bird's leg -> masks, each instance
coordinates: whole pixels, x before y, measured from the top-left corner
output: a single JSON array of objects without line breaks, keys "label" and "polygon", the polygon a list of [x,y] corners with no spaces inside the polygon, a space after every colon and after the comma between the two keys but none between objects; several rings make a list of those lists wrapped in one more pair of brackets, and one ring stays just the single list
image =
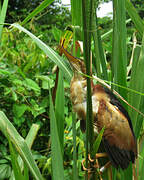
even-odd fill
[{"label": "bird's leg", "polygon": [[107,157],[108,156],[107,153],[97,153],[96,155],[96,159],[103,157]]},{"label": "bird's leg", "polygon": [[85,160],[86,159],[82,160],[82,167],[84,171],[88,171],[88,173],[91,172],[91,168],[86,168],[84,164]]},{"label": "bird's leg", "polygon": [[[96,161],[95,159],[96,162],[94,166],[94,169],[95,167],[98,171],[99,176],[100,180],[102,180],[102,176],[101,175],[104,171],[107,167],[108,169],[108,167],[110,163],[111,162],[106,163],[106,165],[100,168],[98,160],[98,158],[105,157],[107,157],[107,153],[98,153],[94,156],[96,157]],[[94,162],[93,158],[92,160],[90,156],[90,154],[88,157],[90,162]]]},{"label": "bird's leg", "polygon": [[[100,180],[102,180],[102,176],[101,176],[104,171],[110,167],[111,163],[110,161],[108,162],[102,167],[99,166],[98,158],[107,157],[107,153],[98,153],[95,155],[95,159],[93,159],[90,157],[90,153],[88,156],[88,159],[90,163],[94,163],[95,161],[95,164],[91,166],[92,168],[86,168],[84,165],[85,160],[82,161],[82,164],[83,170],[88,172],[88,176],[90,177],[92,172],[94,171],[92,170],[93,168],[96,169],[97,169],[98,175]],[[110,179],[112,179],[112,174],[112,172],[110,171],[108,172],[110,177],[111,177]]]},{"label": "bird's leg", "polygon": [[[97,159],[103,157],[107,157],[107,153],[98,153],[95,155],[96,159]],[[95,159],[91,159],[90,155],[89,153],[88,158],[90,162],[94,162],[95,160]]]},{"label": "bird's leg", "polygon": [[[100,166],[99,165],[98,158],[105,157],[107,157],[107,153],[97,153],[95,157],[97,158],[93,159],[90,157],[90,154],[88,154],[88,158],[89,162],[93,163],[95,160],[95,164],[93,165],[93,168],[91,168],[86,168],[84,165],[85,160],[82,161],[82,166],[84,171],[88,171],[88,174],[91,175],[92,171],[92,169],[94,168],[95,170],[96,168],[99,176],[99,179],[102,180],[102,175],[101,177],[102,172]],[[109,165],[107,164],[103,167],[102,168],[104,169]]]},{"label": "bird's leg", "polygon": [[[99,170],[99,167],[98,158],[105,157],[107,157],[107,153],[97,153],[96,155],[96,159],[91,159],[90,154],[88,154],[88,159],[91,163],[92,162],[96,161],[96,164],[93,166],[97,169],[98,168]],[[85,168],[84,164],[85,160],[82,161],[82,166],[84,170],[89,171],[91,171],[91,169],[89,169]],[[102,168],[106,166],[107,167],[109,162],[104,166]]]},{"label": "bird's leg", "polygon": [[96,164],[94,165],[98,172],[98,173],[100,180],[102,180],[102,175],[101,177],[102,172],[101,174],[99,163],[97,158],[96,160]]},{"label": "bird's leg", "polygon": [[98,171],[99,180],[103,180],[101,174],[98,161],[97,159],[95,160],[90,159],[90,155],[89,154],[88,158],[90,162],[92,162],[96,161],[96,163],[93,167],[93,168],[86,168],[84,165],[85,160],[82,161],[82,166],[84,171],[88,171],[88,178],[89,180],[93,171],[92,169],[94,168],[97,169]]},{"label": "bird's leg", "polygon": [[111,164],[110,160],[109,162],[108,162],[102,167],[99,166],[98,158],[105,157],[107,157],[107,153],[98,153],[95,155],[96,159],[95,160],[93,158],[92,160],[89,153],[88,158],[90,162],[94,162],[94,161],[96,162],[94,166],[93,167],[98,170],[98,172],[100,180],[102,179],[101,175],[107,168],[109,172],[108,172],[111,180],[112,178],[112,172],[110,168],[109,170],[109,168]]},{"label": "bird's leg", "polygon": [[84,165],[85,160],[82,161],[82,166],[83,170],[88,172],[88,180],[90,179],[92,171],[92,168],[86,168]]}]

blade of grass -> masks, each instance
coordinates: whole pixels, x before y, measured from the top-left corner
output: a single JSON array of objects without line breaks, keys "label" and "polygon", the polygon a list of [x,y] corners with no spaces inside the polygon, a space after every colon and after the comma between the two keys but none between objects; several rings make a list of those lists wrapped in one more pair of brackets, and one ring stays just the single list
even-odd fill
[{"label": "blade of grass", "polygon": [[[91,16],[92,4],[91,0],[83,0],[82,3],[82,8],[83,26],[83,36],[84,54],[84,58],[86,66],[86,72],[89,77],[91,73],[90,68],[90,58],[91,40]],[[87,78],[87,106],[86,123],[86,167],[88,167],[88,153],[90,149],[90,154],[92,153],[93,143],[93,125],[92,108],[91,90],[91,82],[89,78]],[[86,171],[86,180],[88,177],[88,175]]]},{"label": "blade of grass", "polygon": [[97,152],[101,142],[103,136],[104,130],[106,128],[103,127],[97,137],[93,145],[93,150],[92,155],[95,156]]},{"label": "blade of grass", "polygon": [[139,32],[142,38],[143,35],[144,29],[144,24],[142,20],[138,14],[132,3],[131,4],[130,0],[125,0],[126,4],[126,9],[131,19],[135,25],[136,28]]},{"label": "blade of grass", "polygon": [[4,0],[3,3],[2,9],[0,9],[1,10],[0,13],[0,46],[1,44],[1,40],[3,25],[1,25],[5,22],[6,12],[7,12],[8,0]]},{"label": "blade of grass", "polygon": [[40,125],[36,124],[32,124],[32,125],[29,132],[28,133],[25,140],[29,148],[31,148],[33,143],[35,139],[37,134],[40,127]]},{"label": "blade of grass", "polygon": [[11,157],[11,161],[14,173],[15,177],[16,180],[20,180],[18,179],[24,180],[24,176],[23,176],[19,165],[17,160],[18,156],[18,154],[14,148],[11,142],[9,136],[8,138],[10,151]]},{"label": "blade of grass", "polygon": [[112,168],[112,174],[113,180],[117,180],[117,170],[114,168]]},{"label": "blade of grass", "polygon": [[77,156],[76,141],[76,117],[74,113],[72,113],[72,124],[73,138],[73,180],[78,180],[78,176],[77,161]]},{"label": "blade of grass", "polygon": [[[126,23],[125,25],[126,19],[125,5],[125,1],[120,1],[114,0],[113,3],[113,10],[114,14],[113,19],[114,23],[113,32],[113,40],[112,59],[112,69],[114,80],[114,82],[120,85],[127,87],[126,80],[126,69],[127,61],[126,63],[127,56],[126,51],[127,53],[126,42]],[[120,88],[116,88],[116,89],[126,100],[127,94],[126,96],[127,92],[125,90]]]},{"label": "blade of grass", "polygon": [[[135,72],[134,76],[135,75],[133,79],[131,79],[131,84],[133,89],[134,87],[134,90],[141,92],[143,92],[144,86],[143,70],[144,64],[144,37],[143,35],[142,44],[141,50],[140,54],[139,59],[136,63],[136,66],[133,62],[132,71],[132,72],[135,71]],[[138,139],[142,125],[143,119],[140,117],[139,117],[138,113],[132,110],[131,113],[131,117],[133,117],[133,121],[135,133],[135,134]],[[142,109],[142,113],[143,112],[143,108],[141,106],[143,105],[144,101],[144,97],[140,95],[136,94],[133,94],[132,98],[131,96],[131,106],[132,104],[135,108],[140,109]]]},{"label": "blade of grass", "polygon": [[0,129],[5,136],[10,138],[11,141],[15,147],[17,151],[29,168],[31,172],[35,178],[37,180],[42,180],[43,178],[33,158],[32,154],[25,141],[18,133],[12,124],[7,118],[3,112],[1,110],[0,113]]},{"label": "blade of grass", "polygon": [[[77,1],[75,0],[71,0],[71,11],[72,17],[73,33],[74,31],[73,36],[73,52],[74,56],[77,56],[76,51],[76,40],[79,40],[76,34],[76,26],[81,27],[82,23],[82,4],[81,6],[82,1],[81,0]],[[76,138],[76,117],[74,113],[72,113],[72,125],[73,141],[73,180],[78,180],[78,176],[77,159],[77,155]],[[81,32],[80,33],[81,35]]]},{"label": "blade of grass", "polygon": [[71,7],[72,21],[72,25],[75,26],[77,25],[80,26],[82,25],[82,13],[81,2],[82,0],[77,1],[75,0],[71,0]]},{"label": "blade of grass", "polygon": [[[35,139],[37,134],[40,127],[38,124],[32,124],[32,125],[29,132],[28,133],[25,140],[29,148],[31,149],[33,143]],[[20,168],[22,172],[24,168],[25,169],[24,172],[24,176],[26,176],[26,170],[28,175],[28,169],[25,163],[24,164],[20,156],[18,156],[18,163],[20,167]],[[12,173],[10,179],[11,180],[15,180],[14,176],[14,172],[12,170]]]},{"label": "blade of grass", "polygon": [[55,114],[55,115],[57,122],[58,134],[61,147],[62,156],[63,156],[64,150],[64,90],[63,75],[62,71],[60,69],[59,73],[58,86],[56,96]]},{"label": "blade of grass", "polygon": [[[37,134],[40,127],[40,125],[36,124],[32,124],[32,125],[29,132],[28,133],[27,137],[26,135],[26,139],[25,139],[27,144],[30,149],[31,149],[33,143],[35,139]],[[30,179],[28,178],[29,176],[29,172],[28,174],[29,171],[27,165],[26,167],[26,163],[24,163],[24,179]]]},{"label": "blade of grass", "polygon": [[10,26],[17,28],[21,31],[25,32],[26,34],[30,36],[40,49],[42,49],[43,53],[44,51],[46,55],[55,63],[56,63],[63,72],[66,79],[70,82],[71,78],[71,70],[70,72],[69,68],[62,57],[60,56],[52,49],[43,42],[33,34],[18,24],[13,24]]},{"label": "blade of grass", "polygon": [[[123,1],[113,0],[113,13],[114,11],[113,18],[113,24],[114,22],[113,31],[113,37],[112,60],[112,71],[115,84],[116,83],[125,87],[127,87],[126,77],[127,63],[127,56],[126,37],[126,16],[125,5],[125,1]],[[121,179],[127,178],[127,180],[132,180],[132,167],[131,167],[126,170],[125,170],[124,174],[122,171],[121,174],[122,178]],[[120,94],[120,95],[126,99],[127,99],[127,92],[125,89],[117,88],[116,89]],[[123,106],[127,108],[126,103],[125,105],[122,101]]]},{"label": "blade of grass", "polygon": [[[139,177],[139,180],[143,180],[144,174],[144,160],[143,158],[141,170]],[[144,157],[144,156],[143,155],[143,157]]]},{"label": "blade of grass", "polygon": [[29,171],[27,166],[24,162],[24,180],[29,180]]},{"label": "blade of grass", "polygon": [[35,9],[22,21],[21,25],[24,25],[25,24],[31,19],[39,13],[44,9],[50,5],[54,0],[45,0]]},{"label": "blade of grass", "polygon": [[[135,83],[133,83],[137,81],[136,77],[137,79],[136,75],[136,71],[139,58],[141,49],[140,47],[136,47],[134,51],[134,53],[132,63],[131,72],[131,76],[129,86],[130,89],[135,90],[136,90],[135,85]],[[135,101],[134,103],[134,95],[130,93],[129,92],[128,100],[131,105],[134,105]],[[132,108],[129,108],[129,113],[131,117],[133,117],[132,119],[133,125],[136,123],[136,119],[132,116],[132,110],[133,112]]]},{"label": "blade of grass", "polygon": [[54,110],[52,99],[50,88],[49,87],[50,101],[50,124],[51,140],[51,150],[52,166],[52,179],[55,180],[60,179],[58,180],[63,180],[64,178],[64,174],[63,161],[61,149],[59,137],[57,123]]},{"label": "blade of grass", "polygon": [[[83,33],[84,39],[84,56],[86,67],[86,71],[87,75],[89,75],[91,74],[90,69],[90,58],[91,36],[90,30],[91,21],[90,23],[91,18],[90,15],[91,9],[90,0],[89,2],[84,0],[82,3],[83,15],[83,29],[84,35]],[[93,135],[93,127],[91,122],[92,120],[92,109],[91,92],[91,83],[89,78],[87,78],[87,122],[86,124],[88,132],[88,140],[92,141],[90,140],[94,139],[90,137]],[[90,134],[91,131],[91,136]],[[92,145],[92,142],[91,143]]]},{"label": "blade of grass", "polygon": [[[94,42],[94,51],[96,59],[96,66],[97,72],[97,76],[103,79],[108,80],[107,70],[106,66],[106,62],[103,50],[101,39],[101,37],[99,33],[98,26],[97,18],[96,13],[97,5],[97,1],[95,1],[93,0],[92,3],[92,27],[91,25],[92,31],[91,29]],[[102,70],[101,68],[102,66]]]},{"label": "blade of grass", "polygon": [[72,18],[73,32],[73,55],[76,56],[77,56],[76,51],[76,30],[75,29],[76,25],[80,26],[81,24],[81,18],[80,20],[81,14],[81,1],[77,1],[73,0],[71,2],[71,10]]},{"label": "blade of grass", "polygon": [[[110,30],[102,35],[101,36],[102,41],[103,40],[109,36],[113,31],[113,29],[110,29]],[[126,24],[132,21],[130,20],[132,19],[128,19],[127,21],[126,19]]]}]

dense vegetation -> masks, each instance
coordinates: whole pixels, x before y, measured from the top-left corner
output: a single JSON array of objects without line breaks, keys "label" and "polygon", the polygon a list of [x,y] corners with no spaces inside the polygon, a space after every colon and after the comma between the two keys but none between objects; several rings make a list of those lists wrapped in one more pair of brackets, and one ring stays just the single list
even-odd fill
[{"label": "dense vegetation", "polygon": [[[4,0],[0,7],[0,107],[0,179],[15,179],[26,179],[42,179],[42,177],[46,179],[84,179],[85,173],[81,167],[81,162],[87,155],[87,145],[88,141],[87,136],[80,131],[80,123],[72,112],[71,103],[69,97],[69,85],[72,73],[65,57],[59,57],[57,48],[61,37],[68,33],[69,35],[65,38],[69,41],[73,35],[73,42],[80,40],[84,42],[84,50],[86,50],[85,46],[87,46],[87,51],[91,47],[93,62],[93,73],[108,83],[114,82],[113,87],[134,107],[139,111],[143,113],[143,107],[144,101],[143,94],[144,80],[143,76],[144,56],[144,39],[143,34],[144,24],[142,19],[144,14],[142,1],[132,0],[131,4],[129,0],[122,2],[113,1],[116,12],[113,19],[108,17],[102,18],[96,18],[95,11],[97,5],[104,1],[92,1],[92,17],[89,18],[89,11],[91,0],[87,0],[86,10],[86,14],[82,14],[82,1],[71,0],[71,8],[62,6],[61,1],[46,0],[44,1],[26,1],[10,1]],[[135,179],[143,179],[144,174],[143,170],[144,164],[144,143],[143,139],[144,129],[143,116],[122,102],[127,109],[131,117],[139,147],[139,154],[136,166],[137,177],[132,171],[131,165],[128,170],[124,172],[113,170],[113,179],[126,179],[131,180],[133,175]],[[87,33],[83,37],[83,27],[82,22],[85,18],[92,27],[85,32],[92,32],[91,43],[85,45]],[[76,56],[86,59],[86,53],[81,53],[79,50]],[[68,45],[68,50],[72,52],[72,40]],[[103,175],[103,179],[110,179],[107,172]],[[22,158],[24,163],[20,160],[19,154]],[[72,29],[73,33],[67,30]],[[16,22],[19,24],[11,24]],[[89,22],[92,18],[92,23]],[[9,23],[4,25],[3,23]]]}]

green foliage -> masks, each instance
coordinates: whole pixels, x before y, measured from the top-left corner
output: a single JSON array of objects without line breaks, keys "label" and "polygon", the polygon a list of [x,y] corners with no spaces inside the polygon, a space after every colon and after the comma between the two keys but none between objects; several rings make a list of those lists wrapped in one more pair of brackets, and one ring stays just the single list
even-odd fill
[{"label": "green foliage", "polygon": [[[76,121],[76,117],[72,116],[71,110],[72,110],[69,98],[69,85],[72,73],[64,58],[59,56],[55,50],[66,27],[71,24],[70,17],[72,15],[72,27],[74,34],[74,40],[84,40],[84,56],[87,61],[87,72],[90,73],[90,64],[87,59],[90,59],[90,45],[92,45],[93,71],[100,77],[114,82],[130,88],[142,93],[143,89],[143,75],[144,39],[142,39],[143,29],[143,23],[133,6],[133,3],[142,16],[144,14],[140,5],[141,1],[131,1],[127,0],[122,2],[114,1],[115,14],[113,20],[106,17],[102,19],[96,17],[95,11],[97,4],[92,4],[92,17],[89,11],[91,1],[85,1],[85,12],[87,13],[82,15],[82,4],[76,0],[71,1],[72,5],[72,12],[70,16],[69,9],[58,5],[56,1],[47,7],[44,3],[53,1],[17,1],[9,0],[8,11],[7,10],[7,0],[0,10],[0,23],[4,23],[6,10],[7,11],[6,22],[14,22],[19,21],[25,23],[25,27],[18,24],[12,24],[12,28],[7,28],[0,24],[0,34],[2,33],[2,37],[0,36],[0,92],[0,109],[6,114],[10,121],[1,112],[0,129],[3,134],[0,138],[0,179],[10,178],[16,176],[19,180],[21,175],[26,179],[30,177],[29,169],[37,179],[42,179],[39,169],[43,177],[47,179],[53,178],[70,179],[84,179],[85,172],[81,170],[81,162],[86,157],[85,138],[87,142],[89,138],[95,155],[102,138],[103,129],[93,145],[93,136],[89,133],[85,136],[80,131],[80,122]],[[139,166],[139,180],[143,179],[144,155],[144,146],[143,139],[144,125],[142,117],[133,109],[128,108],[131,117],[138,142],[140,147],[138,160]],[[121,88],[117,88],[122,95],[127,98],[129,103],[138,109],[143,112],[143,107],[144,101],[142,95],[134,94]],[[36,135],[34,132],[37,128],[35,127],[29,139],[24,140],[18,133],[18,132],[25,138],[34,122],[40,125],[40,130],[34,143],[32,153],[30,149]],[[131,166],[127,172],[123,173],[115,171],[114,175],[114,179],[123,179],[127,177],[132,180]],[[131,18],[131,22],[126,25],[125,13],[125,4],[127,12]],[[57,80],[54,71],[55,64],[59,67],[60,71]],[[134,49],[133,34],[139,41]],[[52,99],[57,88],[56,99]],[[59,85],[56,89],[55,79]],[[82,31],[82,20],[83,19],[84,28]],[[88,108],[89,115],[91,121],[91,114]],[[36,159],[38,168],[33,160]],[[33,167],[29,164],[31,159]],[[90,39],[90,31],[92,35],[92,39]],[[107,174],[103,175],[108,179]],[[17,127],[17,132],[13,126]],[[6,139],[9,138],[9,144]],[[49,93],[52,92],[52,97]],[[18,156],[21,155],[22,159]]]},{"label": "green foliage", "polygon": [[[38,180],[43,179],[37,166],[34,160],[31,152],[26,141],[21,137],[12,124],[7,118],[3,112],[1,110],[0,113],[0,124],[1,130],[2,132],[9,141],[10,148],[11,154],[11,159],[15,175],[15,179],[17,176],[17,180],[22,174],[21,170],[17,161],[18,153],[19,153],[23,160],[27,165],[35,178],[36,179]],[[17,170],[16,171],[16,166],[19,169]],[[14,144],[14,149],[13,147]]]},{"label": "green foliage", "polygon": [[0,164],[0,178],[3,179],[10,178],[11,174],[11,169],[10,165],[6,164],[7,162],[3,160],[0,162],[3,164]]},{"label": "green foliage", "polygon": [[[11,110],[11,117],[13,117],[15,123],[20,126],[24,122],[26,118],[25,113],[29,113],[31,119],[35,118],[40,114],[44,113],[46,111],[47,103],[46,99],[47,95],[44,94],[43,98],[38,98],[42,92],[39,83],[39,79],[35,76],[40,73],[47,74],[47,71],[52,64],[53,63],[49,63],[46,59],[46,55],[40,51],[37,47],[31,40],[26,37],[23,37],[23,41],[20,40],[20,37],[17,37],[15,32],[14,34],[5,28],[3,32],[5,35],[2,40],[1,52],[4,52],[1,58],[0,67],[1,67],[0,72],[1,82],[0,86],[1,92],[1,107],[6,113],[6,108],[2,107],[7,106],[7,111]],[[14,44],[18,44],[17,46],[13,47]],[[45,81],[41,79],[42,83]],[[17,40],[14,39],[17,38]]]},{"label": "green foliage", "polygon": [[[49,102],[48,101],[48,95],[46,91],[45,93],[45,88],[41,87],[41,84],[44,84],[45,80],[38,78],[38,74],[42,76],[42,71],[44,76],[48,78],[47,72],[48,74],[48,68],[53,66],[51,62],[49,64],[47,61],[46,55],[40,51],[30,38],[28,38],[16,32],[12,32],[8,29],[4,27],[3,34],[1,44],[0,54],[3,54],[0,58],[0,88],[1,92],[0,99],[1,100],[0,109],[4,111],[14,125],[18,128],[20,133],[25,137],[27,135],[29,128],[33,125],[31,124],[35,122],[43,126],[45,121],[47,117],[46,113]],[[1,140],[2,144],[0,148],[1,153],[1,163],[0,163],[2,171],[0,175],[0,179],[7,178],[11,177],[12,170],[10,157],[9,152],[5,150],[8,148],[8,143],[5,142],[3,136],[1,136]],[[40,136],[42,137],[46,130],[44,130]],[[42,159],[42,156],[40,157],[37,159]],[[54,76],[50,74],[49,77]],[[51,88],[53,85],[51,83]]]},{"label": "green foliage", "polygon": [[144,16],[144,5],[142,1],[140,0],[131,0],[132,3],[137,10],[141,18],[143,18]]},{"label": "green foliage", "polygon": [[23,2],[19,1],[19,0],[15,2],[13,0],[9,2],[8,11],[8,13],[6,17],[6,22],[8,23],[21,22],[21,24],[24,24],[31,20],[30,24],[26,24],[27,27],[35,33],[35,35],[40,36],[43,41],[47,42],[53,46],[56,44],[54,44],[55,40],[52,34],[53,28],[57,27],[63,31],[66,28],[70,21],[70,13],[69,8],[62,6],[62,2],[58,0],[48,0],[40,1],[34,0],[36,1],[30,1],[24,0]]},{"label": "green foliage", "polygon": [[[51,141],[52,141],[51,145],[51,149],[52,153],[51,152],[52,164],[52,179],[56,180],[59,177],[60,180],[62,180],[64,179],[64,175],[63,160],[63,143],[62,145],[63,141],[63,137],[60,133],[60,129],[59,129],[58,125],[60,125],[57,118],[56,120],[53,104],[52,99],[52,98],[50,90],[49,89],[50,95],[50,119],[51,127],[50,125],[51,129],[50,128],[51,136]],[[58,116],[56,117],[58,118]],[[64,133],[63,131],[62,133]],[[60,106],[59,107],[60,109]]]},{"label": "green foliage", "polygon": [[64,87],[63,78],[63,74],[60,70],[59,75],[58,84],[56,96],[55,105],[55,114],[57,122],[57,127],[59,135],[59,139],[61,146],[61,151],[63,157],[64,149],[64,106],[65,102],[63,101],[65,101],[64,94]]},{"label": "green foliage", "polygon": [[[6,12],[7,12],[8,0],[4,0],[2,7],[1,9],[1,2],[0,5],[0,41],[1,39],[3,27],[3,23],[5,22]],[[1,46],[1,42],[0,44]]]},{"label": "green foliage", "polygon": [[[123,1],[116,1],[114,0],[113,3],[116,10],[115,12],[114,10],[114,17],[113,22],[114,20],[113,35],[113,41],[112,62],[112,66],[113,80],[120,85],[127,87],[126,80],[126,69],[127,63],[125,60],[127,59],[126,46],[126,13],[125,8],[122,8],[125,6],[125,2]],[[127,96],[127,92],[123,89],[117,89],[124,98],[128,97]]]}]

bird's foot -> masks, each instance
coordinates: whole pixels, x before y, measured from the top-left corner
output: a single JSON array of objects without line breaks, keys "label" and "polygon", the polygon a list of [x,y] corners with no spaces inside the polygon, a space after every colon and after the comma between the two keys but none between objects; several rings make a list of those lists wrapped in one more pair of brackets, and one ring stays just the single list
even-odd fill
[{"label": "bird's foot", "polygon": [[97,158],[101,157],[105,157],[107,155],[104,153],[99,153],[96,155],[96,159],[93,159],[91,158],[90,154],[88,154],[88,158],[89,164],[88,162],[88,167],[89,167],[91,168],[86,168],[84,164],[85,162],[85,160],[82,161],[82,166],[83,170],[88,172],[88,177],[91,177],[91,174],[96,171],[98,172],[98,176],[100,180],[103,180],[101,174],[102,174],[100,170],[100,165],[99,167],[98,159]]},{"label": "bird's foot", "polygon": [[82,161],[82,167],[84,171],[87,171],[89,176],[91,176],[92,173],[96,170],[98,173],[99,179],[102,180],[102,173],[107,169],[110,167],[111,163],[110,161],[105,164],[104,166],[100,167],[98,160],[98,158],[105,157],[107,157],[107,154],[105,153],[97,153],[95,157],[97,158],[93,159],[92,159],[89,153],[88,158],[89,162],[88,165],[90,168],[86,168],[84,164],[85,160]]}]

